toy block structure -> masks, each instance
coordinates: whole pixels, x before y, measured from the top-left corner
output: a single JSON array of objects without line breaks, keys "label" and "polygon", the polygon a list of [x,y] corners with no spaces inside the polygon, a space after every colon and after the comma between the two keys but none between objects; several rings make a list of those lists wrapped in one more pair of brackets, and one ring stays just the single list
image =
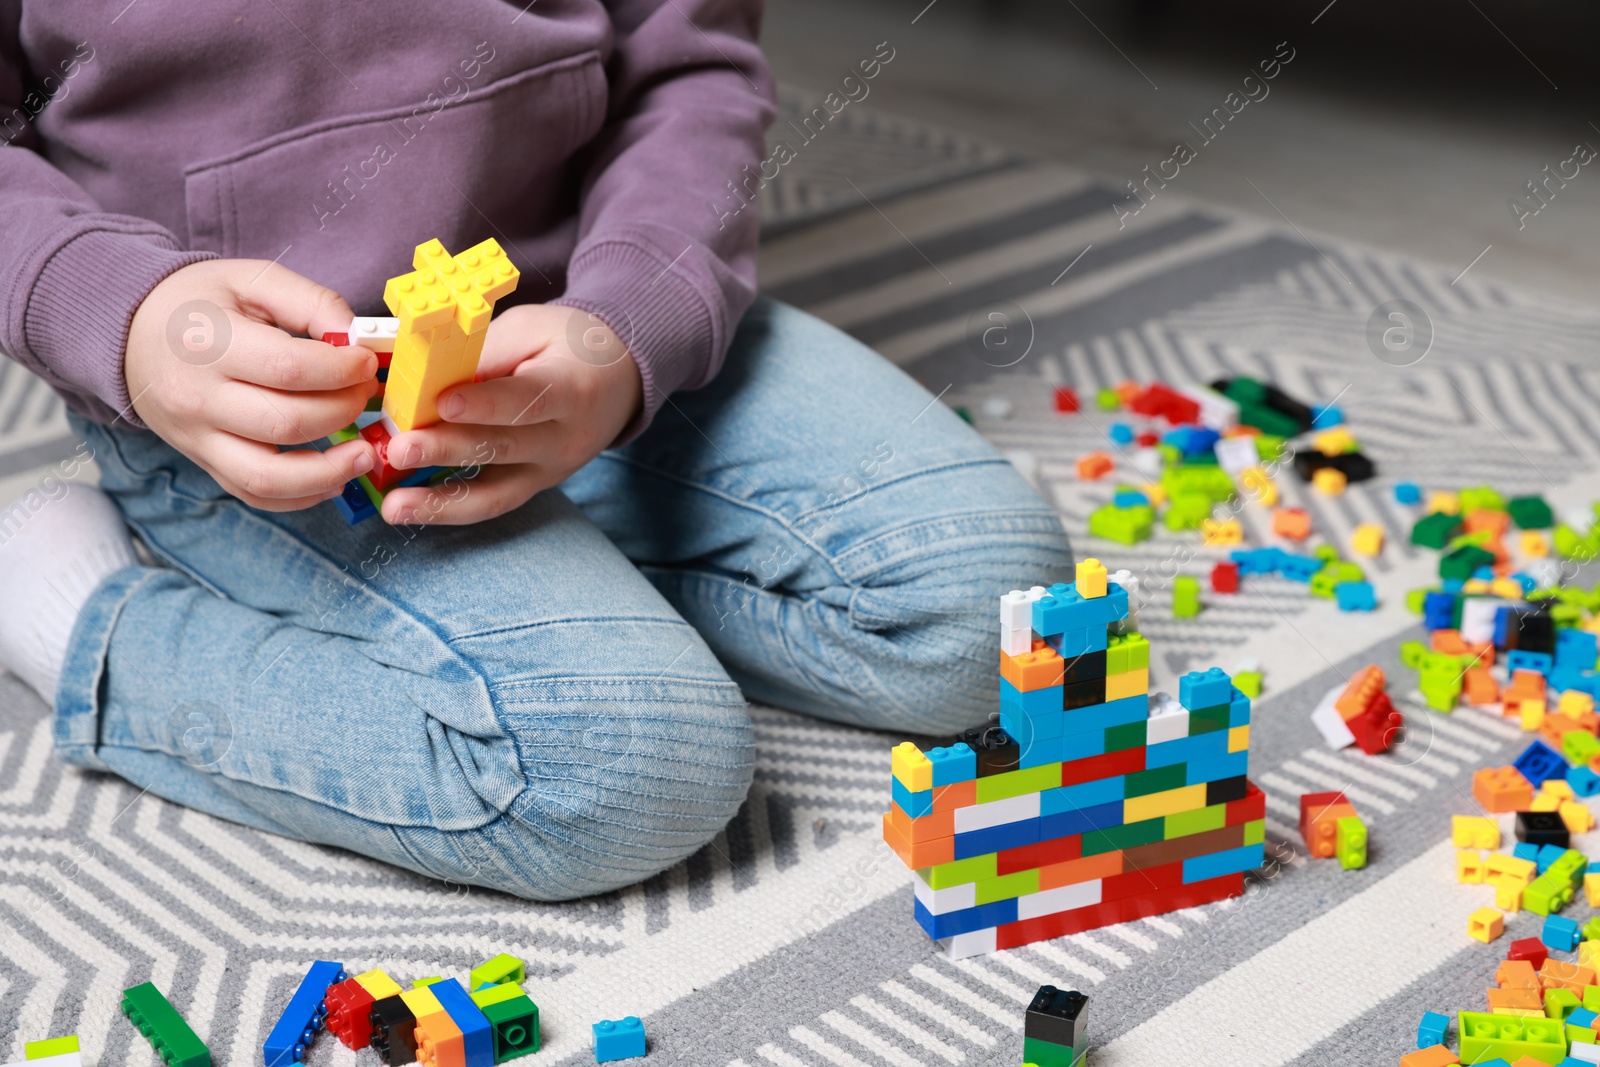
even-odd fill
[{"label": "toy block structure", "polygon": [[503,953],[472,970],[470,981],[479,988],[469,993],[457,979],[431,978],[419,980],[407,991],[378,969],[325,986],[325,1025],[353,1050],[371,1045],[387,1064],[421,1063],[424,1067],[490,1067],[540,1050],[539,1010],[520,985],[526,975],[523,961]]},{"label": "toy block structure", "polygon": [[1095,560],[1084,560],[1074,581],[1001,596],[1000,725],[970,730],[950,744],[924,752],[909,741],[893,750],[892,806],[882,819],[885,839],[914,871],[915,919],[953,958],[994,951],[1241,895],[1244,873],[1263,863],[1265,796],[1247,780],[1250,702],[1217,667],[1180,678],[1178,698],[1148,692],[1149,642],[1135,630],[1122,631],[1130,615],[1128,591]]},{"label": "toy block structure", "polygon": [[1046,985],[1040,987],[1028,1009],[1024,1021],[1024,1064],[1034,1067],[1075,1067],[1084,1062],[1087,1050],[1087,997],[1081,993]]},{"label": "toy block structure", "polygon": [[345,331],[326,333],[321,340],[332,345],[362,345],[378,353],[382,408],[328,438],[334,444],[360,436],[372,442],[378,459],[373,470],[349,483],[335,503],[352,525],[377,514],[385,494],[394,487],[427,484],[450,473],[447,468],[431,467],[411,471],[394,469],[387,463],[387,443],[393,434],[438,423],[437,397],[448,387],[473,381],[495,302],[513,292],[521,276],[497,241],[492,237],[453,257],[436,238],[415,247],[412,272],[387,280],[383,299],[395,318],[356,317]]},{"label": "toy block structure", "polygon": [[329,988],[346,980],[342,963],[318,960],[310,968],[264,1043],[263,1052],[265,1067],[284,1067],[301,1062],[307,1049],[324,1023],[327,1015],[326,998]]},{"label": "toy block structure", "polygon": [[123,1013],[135,1027],[150,1043],[166,1067],[210,1067],[211,1061],[209,1050],[165,997],[152,983],[147,982],[124,991],[120,1005]]}]

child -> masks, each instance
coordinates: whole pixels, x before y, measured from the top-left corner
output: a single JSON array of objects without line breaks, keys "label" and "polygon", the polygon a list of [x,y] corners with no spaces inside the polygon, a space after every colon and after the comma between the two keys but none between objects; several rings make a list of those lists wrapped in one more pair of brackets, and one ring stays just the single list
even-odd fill
[{"label": "child", "polygon": [[[659,872],[707,843],[742,804],[755,760],[745,697],[864,727],[935,734],[983,722],[993,703],[996,594],[1066,573],[1070,555],[1058,519],[993,449],[896,368],[815,318],[755,296],[755,217],[718,209],[729,183],[761,160],[773,89],[757,45],[759,0],[441,0],[425,5],[130,5],[113,18],[88,0],[0,3],[0,103],[8,146],[0,149],[0,347],[64,395],[104,490],[33,491],[0,520],[0,659],[54,705],[56,749],[68,763],[117,773],[141,789],[253,827],[351,849],[438,877],[551,901],[611,890]],[[476,383],[441,392],[441,424],[395,436],[389,453],[400,466],[481,464],[477,478],[392,492],[379,519],[351,527],[327,500],[375,461],[366,441],[302,448],[352,421],[376,388],[373,353],[311,341],[362,313],[381,315],[384,279],[410,270],[413,246],[435,236],[454,254],[493,235],[523,275],[490,328]],[[129,526],[151,559],[135,559]]]}]

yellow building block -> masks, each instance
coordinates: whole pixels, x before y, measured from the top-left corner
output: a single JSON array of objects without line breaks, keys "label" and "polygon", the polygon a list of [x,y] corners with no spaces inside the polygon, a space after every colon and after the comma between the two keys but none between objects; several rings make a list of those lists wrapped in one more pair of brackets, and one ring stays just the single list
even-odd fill
[{"label": "yellow building block", "polygon": [[1473,939],[1488,944],[1504,933],[1504,916],[1493,908],[1484,907],[1473,912],[1469,917],[1468,936]]},{"label": "yellow building block", "polygon": [[1351,548],[1354,553],[1371,557],[1380,554],[1384,545],[1384,529],[1381,525],[1368,523],[1358,525],[1351,534]]},{"label": "yellow building block", "polygon": [[1206,786],[1202,783],[1124,800],[1124,823],[1133,823],[1180,813],[1206,806]]},{"label": "yellow building block", "polygon": [[1529,732],[1537,731],[1542,727],[1547,711],[1545,702],[1543,698],[1530,698],[1521,702],[1519,706],[1519,722],[1522,729]]},{"label": "yellow building block", "polygon": [[1202,520],[1200,528],[1203,543],[1210,546],[1232,546],[1242,544],[1244,539],[1243,524],[1236,518],[1221,519],[1207,518]]},{"label": "yellow building block", "polygon": [[1107,676],[1105,682],[1105,700],[1109,702],[1115,700],[1148,693],[1148,668],[1141,668]]},{"label": "yellow building block", "polygon": [[1509,599],[1517,599],[1523,595],[1521,584],[1510,578],[1497,578],[1489,584],[1488,592],[1498,597]]},{"label": "yellow building block", "polygon": [[1146,483],[1138,487],[1146,496],[1153,508],[1160,508],[1165,506],[1167,499],[1166,489],[1159,483]]},{"label": "yellow building block", "polygon": [[1438,490],[1430,495],[1428,507],[1429,512],[1438,512],[1457,516],[1460,512],[1459,500],[1456,494],[1448,491]]},{"label": "yellow building block", "polygon": [[1595,700],[1590,694],[1577,690],[1566,690],[1561,693],[1557,706],[1560,712],[1574,718],[1595,710]]},{"label": "yellow building block", "polygon": [[1486,880],[1498,884],[1504,883],[1525,886],[1537,875],[1537,866],[1534,861],[1520,858],[1509,854],[1495,853],[1486,858]]},{"label": "yellow building block", "polygon": [[1330,456],[1339,455],[1360,448],[1352,434],[1344,427],[1336,427],[1317,434],[1312,439],[1313,446],[1317,451]]},{"label": "yellow building block", "polygon": [[1540,787],[1541,792],[1557,796],[1564,800],[1577,800],[1576,794],[1569,782],[1563,779],[1552,778],[1546,780]]},{"label": "yellow building block", "polygon": [[1248,723],[1237,727],[1230,728],[1228,732],[1228,750],[1230,754],[1248,750],[1250,738],[1250,727]]},{"label": "yellow building block", "polygon": [[1484,882],[1485,876],[1485,868],[1483,858],[1477,851],[1470,849],[1458,851],[1456,855],[1456,876],[1459,883],[1472,884],[1480,884]]},{"label": "yellow building block", "polygon": [[1315,471],[1312,478],[1312,485],[1318,491],[1326,495],[1335,496],[1342,494],[1345,490],[1347,485],[1347,476],[1341,471],[1332,467],[1324,467]]},{"label": "yellow building block", "polygon": [[1085,599],[1101,598],[1107,595],[1107,571],[1098,559],[1088,558],[1077,563],[1076,568],[1075,589],[1079,596]]},{"label": "yellow building block", "polygon": [[1563,802],[1561,798],[1552,794],[1540,793],[1534,797],[1532,802],[1527,810],[1545,812],[1557,812]]},{"label": "yellow building block", "polygon": [[1522,884],[1509,883],[1495,884],[1494,905],[1504,912],[1515,913],[1520,911],[1523,893],[1526,887]]},{"label": "yellow building block", "polygon": [[933,789],[932,763],[925,754],[912,742],[903,742],[892,750],[892,774],[908,791],[917,792]]},{"label": "yellow building block", "polygon": [[441,1003],[429,987],[422,987],[404,991],[399,994],[402,1001],[412,1012],[414,1019],[445,1011]]},{"label": "yellow building block", "polygon": [[356,976],[356,980],[363,989],[371,995],[375,1001],[398,995],[402,992],[401,987],[380,969],[373,969]]},{"label": "yellow building block", "polygon": [[1452,816],[1452,843],[1458,848],[1470,848],[1484,850],[1498,849],[1501,842],[1500,827],[1494,819],[1480,816],[1458,816]]},{"label": "yellow building block", "polygon": [[1538,531],[1523,531],[1519,538],[1519,547],[1522,555],[1532,558],[1544,558],[1550,554],[1550,543],[1546,535]]},{"label": "yellow building block", "polygon": [[[1585,940],[1580,943],[1577,950],[1578,964],[1585,967],[1600,968],[1600,940]],[[1600,874],[1585,875],[1585,891],[1592,906],[1600,906],[1600,884],[1594,891],[1590,890],[1590,879],[1600,880]]]},{"label": "yellow building block", "polygon": [[1276,485],[1263,467],[1248,467],[1240,472],[1237,479],[1241,492],[1259,505],[1265,507],[1275,507],[1281,499]]},{"label": "yellow building block", "polygon": [[1594,827],[1595,821],[1594,816],[1587,806],[1572,800],[1562,801],[1557,811],[1571,833],[1585,833]]}]

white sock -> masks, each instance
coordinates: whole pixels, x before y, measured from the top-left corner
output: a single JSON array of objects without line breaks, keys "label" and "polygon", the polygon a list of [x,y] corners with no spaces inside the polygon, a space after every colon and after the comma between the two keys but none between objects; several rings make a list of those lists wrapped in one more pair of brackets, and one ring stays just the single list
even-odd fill
[{"label": "white sock", "polygon": [[136,562],[133,545],[118,509],[102,491],[82,484],[55,483],[63,492],[33,490],[0,513],[0,664],[18,676],[52,705],[72,629],[82,607],[100,583],[114,572]]}]

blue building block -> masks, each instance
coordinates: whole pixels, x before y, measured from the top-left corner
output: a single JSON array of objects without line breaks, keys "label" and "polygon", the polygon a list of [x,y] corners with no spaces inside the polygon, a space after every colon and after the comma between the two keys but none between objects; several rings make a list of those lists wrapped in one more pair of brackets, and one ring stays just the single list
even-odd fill
[{"label": "blue building block", "polygon": [[931,789],[912,792],[897,778],[891,777],[891,788],[893,803],[910,817],[917,818],[931,813],[933,792]]},{"label": "blue building block", "polygon": [[1577,766],[1569,769],[1567,773],[1567,780],[1576,795],[1587,798],[1600,795],[1600,777],[1587,766]]},{"label": "blue building block", "polygon": [[345,484],[339,495],[331,499],[348,524],[353,525],[378,515],[378,509],[372,504],[371,500],[357,481],[351,480]]},{"label": "blue building block", "polygon": [[1515,768],[1537,788],[1545,781],[1554,778],[1566,778],[1568,767],[1565,758],[1542,741],[1535,740],[1514,762]]},{"label": "blue building block", "polygon": [[1192,858],[1183,862],[1183,884],[1190,884],[1230,874],[1256,869],[1264,863],[1264,846],[1260,843]]},{"label": "blue building block", "polygon": [[428,986],[463,1035],[463,1048],[466,1067],[494,1067],[493,1029],[492,1025],[457,979],[446,979]]},{"label": "blue building block", "polygon": [[1490,582],[1494,581],[1497,576],[1492,566],[1485,565],[1479,567],[1474,570],[1471,576],[1473,580]]},{"label": "blue building block", "polygon": [[1414,505],[1421,502],[1421,488],[1413,482],[1400,482],[1395,485],[1393,490],[1395,502],[1404,505]]},{"label": "blue building block", "polygon": [[1283,551],[1275,547],[1249,549],[1235,549],[1230,552],[1230,560],[1238,565],[1241,576],[1247,576],[1276,574],[1280,568]]},{"label": "blue building block", "polygon": [[1228,755],[1228,731],[1215,730],[1209,732],[1161,742],[1146,747],[1145,768],[1150,769],[1195,761],[1207,761]]},{"label": "blue building block", "polygon": [[1568,952],[1574,951],[1581,940],[1579,924],[1573,920],[1564,918],[1558,915],[1551,915],[1546,918],[1541,931],[1541,941],[1550,948]]},{"label": "blue building block", "polygon": [[1204,672],[1190,672],[1180,677],[1178,698],[1181,706],[1190,711],[1200,710],[1227,704],[1231,701],[1233,689],[1230,677],[1221,668],[1213,667]]},{"label": "blue building block", "polygon": [[1211,759],[1191,761],[1187,764],[1185,785],[1189,786],[1243,776],[1248,772],[1248,750],[1235,753],[1228,753]]},{"label": "blue building block", "polygon": [[954,857],[959,860],[1034,844],[1042,840],[1042,820],[1036,816],[1015,822],[954,834]]},{"label": "blue building block", "polygon": [[[1080,596],[1072,584],[1058,583],[1050,587],[1048,593],[1032,604],[1032,628],[1042,637],[1046,638],[1071,631],[1098,628],[1102,630],[1106,625],[1126,618],[1128,613],[1128,597],[1126,591],[1114,582],[1108,582],[1106,596],[1086,599]],[[1097,650],[1104,650],[1103,642]]]},{"label": "blue building block", "polygon": [[1512,846],[1512,853],[1515,858],[1537,863],[1539,854],[1539,846],[1528,842],[1515,842]]},{"label": "blue building block", "polygon": [[1318,430],[1331,428],[1340,425],[1345,421],[1341,408],[1331,404],[1316,410],[1313,415],[1312,428]]},{"label": "blue building block", "polygon": [[1547,844],[1541,846],[1536,860],[1537,872],[1542,874],[1564,855],[1567,848]]},{"label": "blue building block", "polygon": [[1125,509],[1149,505],[1149,498],[1145,493],[1132,489],[1120,489],[1115,492],[1113,499],[1113,505],[1119,509]]},{"label": "blue building block", "polygon": [[1418,1049],[1444,1044],[1448,1030],[1449,1017],[1441,1013],[1429,1011],[1424,1013],[1418,1028],[1417,1045]]},{"label": "blue building block", "polygon": [[636,1017],[630,1016],[621,1020],[600,1022],[593,1025],[594,1054],[597,1063],[601,1063],[646,1055],[646,1034],[641,1021]]},{"label": "blue building block", "polygon": [[1595,669],[1597,659],[1600,655],[1600,635],[1587,631],[1569,628],[1558,630],[1555,656],[1556,664],[1565,667],[1574,667],[1581,671],[1591,671]]},{"label": "blue building block", "polygon": [[1216,443],[1220,439],[1220,435],[1215,429],[1199,426],[1180,426],[1163,435],[1162,442],[1177,449],[1186,456],[1201,455],[1212,452]]},{"label": "blue building block", "polygon": [[1442,591],[1453,595],[1462,593],[1465,582],[1461,579],[1452,577],[1441,579],[1440,586]]},{"label": "blue building block", "polygon": [[1309,583],[1311,579],[1324,565],[1324,561],[1314,557],[1284,552],[1280,555],[1279,570],[1285,578],[1300,582]]},{"label": "blue building block", "polygon": [[1425,595],[1423,606],[1423,625],[1427,630],[1448,629],[1454,627],[1454,612],[1457,598],[1452,594],[1432,590]]},{"label": "blue building block", "polygon": [[917,922],[932,939],[941,939],[1017,921],[1018,904],[1016,897],[936,915],[927,910],[921,899],[914,902],[914,914]]},{"label": "blue building block", "polygon": [[1065,734],[1059,740],[1060,762],[1064,763],[1105,754],[1106,729],[1094,729],[1088,731]]},{"label": "blue building block", "polygon": [[1595,1021],[1600,1018],[1600,1014],[1588,1009],[1579,1007],[1569,1012],[1565,1022],[1587,1028],[1594,1028]]},{"label": "blue building block", "polygon": [[1554,660],[1550,654],[1542,652],[1519,650],[1512,650],[1507,653],[1505,663],[1509,671],[1528,670],[1537,672],[1546,676],[1554,666]]},{"label": "blue building block", "polygon": [[1064,685],[1050,686],[1027,691],[1018,690],[1010,681],[1002,677],[999,681],[999,703],[1002,711],[1008,708],[1015,709],[1030,717],[1062,712],[1064,704]]},{"label": "blue building block", "polygon": [[976,779],[976,754],[968,745],[959,742],[953,746],[931,748],[925,754],[932,765],[933,784],[935,788]]},{"label": "blue building block", "polygon": [[300,1062],[326,1017],[325,995],[329,987],[347,979],[341,962],[317,961],[311,966],[264,1043],[263,1050],[265,1067],[281,1067]]},{"label": "blue building block", "polygon": [[1539,582],[1532,576],[1524,572],[1517,571],[1508,576],[1520,585],[1523,591],[1524,596],[1530,595],[1536,591],[1539,587]]},{"label": "blue building block", "polygon": [[1125,776],[1119,775],[1108,778],[1045,790],[1040,792],[1040,813],[1041,817],[1119,802],[1125,799]]},{"label": "blue building block", "polygon": [[1147,696],[1143,694],[1136,695],[1082,708],[1069,710],[1064,713],[1065,725],[1064,734],[1085,733],[1144,721],[1148,717],[1149,705]]},{"label": "blue building block", "polygon": [[1108,427],[1108,435],[1111,440],[1120,445],[1127,445],[1133,443],[1137,437],[1133,428],[1125,423],[1115,422]]},{"label": "blue building block", "polygon": [[1249,697],[1235,688],[1232,692],[1229,708],[1229,724],[1230,728],[1249,724],[1251,717],[1251,702]]},{"label": "blue building block", "polygon": [[1043,816],[1039,819],[1041,840],[1050,840],[1123,825],[1124,801],[1120,801]]},{"label": "blue building block", "polygon": [[1089,626],[1085,629],[1071,630],[1045,637],[1046,643],[1065,659],[1069,660],[1086,654],[1105,651],[1107,647],[1107,627],[1103,624]]},{"label": "blue building block", "polygon": [[1339,583],[1335,587],[1335,598],[1340,611],[1376,611],[1377,605],[1375,590],[1369,581],[1348,581]]}]

